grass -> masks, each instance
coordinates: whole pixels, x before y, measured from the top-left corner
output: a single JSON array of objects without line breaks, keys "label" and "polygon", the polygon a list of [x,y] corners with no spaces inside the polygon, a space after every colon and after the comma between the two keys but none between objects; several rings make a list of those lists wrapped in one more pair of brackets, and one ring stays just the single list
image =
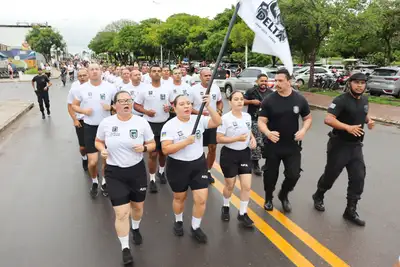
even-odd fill
[{"label": "grass", "polygon": [[[375,96],[371,96],[367,94],[369,101],[369,103],[381,104],[386,105],[396,106],[400,107],[400,100],[390,96],[380,96],[382,97]],[[313,93],[335,97],[341,94],[343,92],[339,91],[323,90],[322,89],[314,88],[309,89],[304,87],[299,89],[302,91],[305,91]]]}]

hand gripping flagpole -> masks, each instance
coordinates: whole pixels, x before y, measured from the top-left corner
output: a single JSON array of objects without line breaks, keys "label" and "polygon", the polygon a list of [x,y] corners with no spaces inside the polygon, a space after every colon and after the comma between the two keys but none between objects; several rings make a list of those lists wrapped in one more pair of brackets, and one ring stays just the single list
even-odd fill
[{"label": "hand gripping flagpole", "polygon": [[[211,80],[209,81],[205,95],[209,95],[211,87],[213,83],[214,78],[216,75],[221,61],[227,44],[229,40],[230,34],[231,32],[237,17],[240,6],[240,2],[238,2],[235,8],[234,13],[230,21],[229,26],[222,45],[218,55],[212,75]],[[196,130],[203,112],[205,105],[204,101],[200,108],[199,113],[197,116],[196,121],[194,127],[192,131],[192,135],[196,134]]]}]

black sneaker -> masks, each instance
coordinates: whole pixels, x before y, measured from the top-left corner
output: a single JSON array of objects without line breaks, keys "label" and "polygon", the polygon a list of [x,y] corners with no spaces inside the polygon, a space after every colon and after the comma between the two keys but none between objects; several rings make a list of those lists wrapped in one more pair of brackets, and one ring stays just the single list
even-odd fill
[{"label": "black sneaker", "polygon": [[44,113],[42,113],[42,119],[45,119],[46,118]]},{"label": "black sneaker", "polygon": [[240,215],[238,212],[238,216],[237,218],[242,225],[247,228],[252,228],[254,224],[254,223],[248,215],[246,212],[244,215]]},{"label": "black sneaker", "polygon": [[166,184],[167,182],[167,180],[165,176],[165,172],[161,173],[163,174],[159,173],[156,175],[159,177],[161,185],[162,184]]},{"label": "black sneaker", "polygon": [[125,265],[133,263],[133,258],[132,256],[129,248],[124,248],[122,252],[122,261],[123,265]]},{"label": "black sneaker", "polygon": [[230,218],[229,207],[223,206],[221,209],[221,220],[224,221],[230,221]]},{"label": "black sneaker", "polygon": [[343,218],[348,221],[358,226],[364,227],[366,224],[366,222],[360,218],[358,213],[354,210],[350,208],[346,208],[346,209],[343,215]]},{"label": "black sneaker", "polygon": [[264,204],[264,209],[268,211],[272,211],[274,208],[272,200],[266,200]]},{"label": "black sneaker", "polygon": [[88,171],[88,160],[86,159],[87,160],[82,159],[82,169],[83,167],[84,171]]},{"label": "black sneaker", "polygon": [[212,177],[211,172],[209,172],[207,173],[208,177],[209,184],[211,184],[215,183],[215,179]]},{"label": "black sneaker", "polygon": [[140,229],[132,229],[131,227],[132,238],[135,245],[139,245],[143,243],[143,239],[141,234],[139,230]]},{"label": "black sneaker", "polygon": [[51,114],[50,110],[47,110],[47,115],[50,116]]},{"label": "black sneaker", "polygon": [[313,194],[312,197],[314,201],[314,208],[319,211],[322,212],[326,211],[325,210],[324,202],[322,197],[317,195],[318,194]]},{"label": "black sneaker", "polygon": [[195,231],[191,226],[192,237],[196,239],[199,243],[207,243],[207,237],[205,233],[200,229],[202,228],[197,228]]},{"label": "black sneaker", "polygon": [[107,189],[107,183],[106,183],[102,185],[101,186],[101,190],[104,197],[107,197],[109,195]]},{"label": "black sneaker", "polygon": [[283,210],[288,213],[289,213],[293,210],[292,209],[289,199],[288,201],[288,194],[283,192],[282,190],[281,190],[278,195],[279,200],[281,201]]},{"label": "black sneaker", "polygon": [[90,194],[92,198],[94,198],[98,196],[98,183],[92,183],[92,186],[90,190]]},{"label": "black sneaker", "polygon": [[175,220],[173,230],[174,230],[174,234],[177,236],[183,236],[184,234],[183,226],[183,222],[181,221],[176,222]]},{"label": "black sneaker", "polygon": [[158,188],[155,182],[156,181],[150,181],[150,193],[156,193],[158,192]]}]

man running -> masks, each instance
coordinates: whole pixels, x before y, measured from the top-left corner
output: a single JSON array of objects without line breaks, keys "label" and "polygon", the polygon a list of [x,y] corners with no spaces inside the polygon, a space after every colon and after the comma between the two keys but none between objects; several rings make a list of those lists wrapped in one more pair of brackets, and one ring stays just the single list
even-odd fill
[{"label": "man running", "polygon": [[[131,82],[129,85],[125,86],[124,90],[129,92],[131,95],[133,102],[142,90],[143,91],[144,91],[147,85],[141,82],[141,72],[138,70],[133,70],[131,73]],[[140,116],[143,116],[143,114],[133,109],[132,110],[133,114]]]},{"label": "man running", "polygon": [[150,68],[150,76],[153,82],[145,88],[135,99],[134,109],[138,112],[143,113],[145,118],[149,123],[155,136],[156,146],[156,151],[149,153],[149,163],[148,161],[150,177],[150,193],[157,193],[158,189],[155,180],[157,165],[157,156],[159,160],[159,167],[158,174],[161,184],[166,184],[166,178],[164,173],[165,161],[165,156],[162,152],[160,138],[162,128],[169,118],[170,103],[169,102],[170,87],[162,86],[161,83],[161,66],[155,65]]},{"label": "man running", "polygon": [[125,68],[122,72],[122,80],[116,83],[115,83],[117,90],[117,91],[126,90],[126,86],[127,87],[131,84],[130,77],[130,73],[129,69]]},{"label": "man running", "polygon": [[[207,89],[208,83],[210,82],[212,74],[210,68],[205,68],[200,71],[200,77],[201,83],[197,84],[192,87],[193,99],[193,113],[198,114],[203,101],[203,97]],[[215,181],[211,174],[211,170],[213,165],[216,158],[216,151],[217,143],[216,136],[217,134],[216,129],[206,129],[203,135],[203,145],[208,147],[207,161],[208,169],[208,178],[210,183],[214,183]],[[215,110],[222,116],[223,105],[221,93],[219,87],[213,83],[209,94],[210,98],[210,106]],[[203,109],[203,116],[209,116],[209,112]]]},{"label": "man running", "polygon": [[173,80],[170,76],[170,68],[168,66],[164,66],[162,69],[162,76],[161,83],[162,85],[166,85],[167,86],[172,85],[173,81]]},{"label": "man running", "polygon": [[[89,82],[85,83],[81,85],[72,105],[74,111],[84,115],[84,138],[85,146],[88,158],[88,165],[89,173],[92,179],[92,186],[89,194],[94,198],[98,196],[98,174],[97,170],[98,158],[98,152],[95,146],[95,140],[98,126],[103,119],[109,116],[112,108],[111,103],[116,91],[115,87],[109,83],[101,80],[101,71],[98,64],[91,64],[89,67]],[[103,176],[101,190],[103,191],[103,195],[107,196],[108,194],[106,188],[106,182],[104,178],[104,169],[105,165],[103,161],[102,168],[102,174]]]},{"label": "man running", "polygon": [[81,68],[78,73],[78,85],[75,81],[72,85],[67,98],[68,108],[68,112],[73,121],[78,139],[80,153],[82,158],[82,166],[85,171],[89,170],[88,169],[88,161],[85,148],[84,137],[84,130],[83,126],[84,122],[83,120],[84,116],[83,114],[75,113],[72,107],[72,104],[79,90],[81,85],[87,82],[89,78],[88,71],[85,69]]},{"label": "man running", "polygon": [[[49,79],[46,75],[43,75],[42,70],[40,67],[38,70],[38,75],[35,76],[32,80],[32,86],[37,96],[39,107],[42,114],[42,119],[45,119],[44,107],[45,106],[47,111],[47,115],[50,116],[50,109],[49,92],[49,88],[52,84]],[[36,84],[36,89],[35,86],[35,82]],[[43,105],[44,102],[44,106]]]}]

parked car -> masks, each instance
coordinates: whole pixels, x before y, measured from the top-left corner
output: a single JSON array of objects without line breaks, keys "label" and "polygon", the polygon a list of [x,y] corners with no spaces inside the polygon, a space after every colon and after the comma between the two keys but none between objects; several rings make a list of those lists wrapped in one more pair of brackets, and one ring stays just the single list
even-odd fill
[{"label": "parked car", "polygon": [[[295,72],[293,76],[295,77],[296,82],[300,87],[304,85],[306,83],[308,83],[310,76],[310,67],[305,67]],[[318,76],[321,75],[328,75],[332,74],[330,70],[325,68],[319,67],[314,67],[314,75]]]},{"label": "parked car", "polygon": [[375,69],[369,77],[367,84],[367,91],[372,95],[380,96],[381,95],[391,95],[397,97],[395,98],[400,98],[400,67],[384,67]]},{"label": "parked car", "polygon": [[350,74],[350,76],[356,73],[360,72],[368,76],[379,66],[376,65],[356,65],[352,70]]},{"label": "parked car", "polygon": [[267,75],[269,79],[268,84],[269,87],[274,87],[275,81],[275,76],[277,69],[271,69],[260,67],[249,67],[241,72],[240,74],[235,77],[233,77],[226,79],[224,88],[223,89],[223,93],[224,91],[227,98],[228,98],[232,92],[237,90],[243,92],[244,92],[248,89],[252,88],[256,84],[257,76],[262,73]]}]

